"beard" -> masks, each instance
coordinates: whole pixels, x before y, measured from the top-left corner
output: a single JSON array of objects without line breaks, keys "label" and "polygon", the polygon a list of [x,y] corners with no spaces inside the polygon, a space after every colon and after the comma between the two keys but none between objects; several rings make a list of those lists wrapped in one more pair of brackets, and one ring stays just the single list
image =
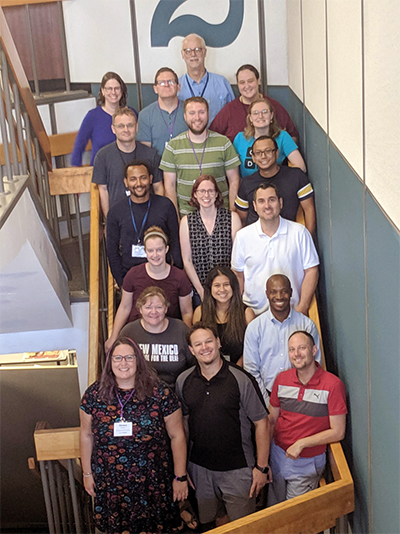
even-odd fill
[{"label": "beard", "polygon": [[204,126],[199,129],[194,129],[194,128],[189,126],[189,131],[195,135],[201,135],[206,129],[207,128],[207,124],[204,125]]}]

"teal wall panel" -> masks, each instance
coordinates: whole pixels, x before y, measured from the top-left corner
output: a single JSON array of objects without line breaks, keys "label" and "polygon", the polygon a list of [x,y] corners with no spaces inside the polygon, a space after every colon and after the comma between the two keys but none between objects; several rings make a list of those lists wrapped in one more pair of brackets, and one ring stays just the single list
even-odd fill
[{"label": "teal wall panel", "polygon": [[367,192],[366,204],[367,252],[369,319],[369,333],[371,376],[371,426],[373,475],[372,473],[373,532],[387,533],[400,532],[399,496],[400,492],[400,440],[399,419],[400,397],[399,387],[400,367],[399,351],[400,343],[400,237],[381,211],[372,197]]}]

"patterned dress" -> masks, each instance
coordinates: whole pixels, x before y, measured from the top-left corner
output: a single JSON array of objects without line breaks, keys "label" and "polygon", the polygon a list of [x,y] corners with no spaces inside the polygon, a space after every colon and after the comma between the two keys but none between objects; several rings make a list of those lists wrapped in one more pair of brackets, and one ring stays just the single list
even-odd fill
[{"label": "patterned dress", "polygon": [[209,234],[203,222],[199,211],[191,213],[187,217],[192,257],[192,261],[197,274],[202,285],[205,283],[209,270],[216,266],[225,266],[230,267],[231,263],[232,240],[231,225],[231,212],[224,208],[218,208],[214,227],[212,233]]},{"label": "patterned dress", "polygon": [[[81,408],[92,417],[93,446],[92,467],[96,489],[94,516],[96,527],[103,532],[117,534],[126,530],[133,534],[137,532],[172,532],[181,524],[178,505],[173,502],[172,482],[173,478],[173,467],[168,436],[163,418],[179,409],[179,403],[174,393],[163,383],[155,387],[153,396],[141,401],[134,394],[124,407],[124,419],[133,423],[133,437],[113,437],[113,425],[120,417],[120,406],[116,398],[110,403],[104,402],[98,397],[99,382],[95,382],[86,391],[82,399]],[[128,400],[132,390],[119,390],[118,392],[123,404]]]}]

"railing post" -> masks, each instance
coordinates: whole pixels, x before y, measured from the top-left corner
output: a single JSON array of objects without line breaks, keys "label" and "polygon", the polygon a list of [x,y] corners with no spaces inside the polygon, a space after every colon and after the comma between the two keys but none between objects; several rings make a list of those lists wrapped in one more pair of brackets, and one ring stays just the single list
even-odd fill
[{"label": "railing post", "polygon": [[12,165],[13,171],[13,175],[20,175],[19,168],[18,157],[16,140],[14,126],[14,120],[12,112],[11,100],[10,95],[10,89],[8,72],[8,68],[6,56],[4,50],[1,50],[2,76],[4,96],[5,96],[5,101],[7,117],[8,122],[10,139],[12,156],[13,160]]},{"label": "railing post", "polygon": [[79,248],[82,276],[84,291],[88,293],[88,285],[86,273],[85,260],[83,241],[82,228],[81,217],[80,212],[79,199],[77,194],[73,194],[75,208],[77,227]]},{"label": "railing post", "polygon": [[59,25],[61,41],[61,45],[63,62],[64,74],[66,86],[66,92],[70,92],[71,89],[70,84],[70,77],[68,57],[66,37],[65,31],[65,27],[63,11],[62,2],[60,1],[58,2],[59,18]]},{"label": "railing post", "polygon": [[39,461],[41,475],[44,497],[49,528],[50,534],[55,534],[54,521],[52,511],[51,500],[48,481],[47,476],[46,465],[45,467],[46,461]]},{"label": "railing post", "polygon": [[12,85],[15,107],[17,130],[19,147],[21,158],[22,174],[28,174],[27,165],[27,159],[24,140],[21,114],[20,98],[17,84],[14,81]]},{"label": "railing post", "polygon": [[50,494],[51,498],[53,512],[55,527],[56,534],[61,534],[60,521],[59,509],[58,505],[55,480],[53,469],[53,465],[52,461],[48,461],[47,464],[48,473],[49,481]]},{"label": "railing post", "polygon": [[26,136],[27,149],[29,168],[29,172],[32,179],[32,183],[36,185],[36,192],[40,195],[39,183],[37,178],[33,154],[32,143],[32,139],[28,112],[25,111],[23,114],[25,128]]},{"label": "railing post", "polygon": [[76,534],[82,534],[79,513],[79,509],[76,489],[72,461],[71,459],[68,459],[68,471],[70,487],[70,491],[71,495],[73,508],[75,524]]},{"label": "railing post", "polygon": [[65,499],[65,495],[63,489],[63,484],[60,469],[58,462],[55,462],[54,466],[56,477],[56,488],[57,486],[58,499],[60,507],[60,513],[61,517],[62,531],[64,534],[68,532],[67,518],[66,514]]},{"label": "railing post", "polygon": [[[3,145],[7,178],[8,182],[13,180],[13,174],[11,164],[9,149],[9,145],[7,127],[4,107],[2,91],[0,93],[0,126]],[[3,77],[4,69],[7,68],[7,64],[5,65],[1,64],[2,82],[4,83]],[[0,192],[4,194],[4,187],[3,180],[0,180]]]}]

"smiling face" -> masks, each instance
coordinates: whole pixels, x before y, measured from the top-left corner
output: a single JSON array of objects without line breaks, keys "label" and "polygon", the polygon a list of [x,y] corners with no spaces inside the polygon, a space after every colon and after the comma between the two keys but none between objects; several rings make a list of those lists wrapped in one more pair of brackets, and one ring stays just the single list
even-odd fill
[{"label": "smiling face", "polygon": [[185,121],[189,129],[192,133],[196,135],[200,135],[204,132],[206,128],[208,123],[209,115],[206,105],[202,103],[198,102],[189,102],[186,107],[185,111],[184,116]]},{"label": "smiling face", "polygon": [[107,103],[113,106],[119,103],[122,95],[122,91],[120,83],[115,79],[109,79],[101,89],[103,95],[106,102]]},{"label": "smiling face", "polygon": [[216,338],[212,332],[207,329],[199,328],[192,333],[190,337],[190,344],[189,346],[190,350],[197,360],[200,365],[208,366],[213,364],[221,358],[219,350],[221,346],[219,338]]},{"label": "smiling face", "polygon": [[266,103],[262,102],[256,102],[251,108],[250,117],[250,121],[253,125],[255,129],[262,129],[268,127],[273,119],[273,113],[270,108]]},{"label": "smiling face", "polygon": [[254,210],[255,210],[261,220],[267,221],[271,221],[276,220],[279,216],[280,212],[282,208],[282,199],[279,199],[276,192],[273,188],[269,187],[266,189],[258,189],[255,201],[253,201]]},{"label": "smiling face", "polygon": [[148,200],[150,193],[150,188],[152,181],[152,175],[149,175],[148,171],[146,167],[142,165],[132,166],[127,169],[126,175],[127,175],[124,181],[126,188],[130,191],[131,195],[131,199],[135,202],[145,202]]},{"label": "smiling face", "polygon": [[153,296],[148,298],[140,308],[139,311],[142,317],[144,329],[147,325],[151,328],[160,326],[163,322],[167,311],[167,308],[164,301],[158,296]]},{"label": "smiling face", "polygon": [[302,333],[296,333],[290,337],[288,351],[289,349],[289,358],[292,366],[298,370],[306,371],[315,365],[315,355],[317,354],[318,350],[309,337]]},{"label": "smiling face", "polygon": [[215,204],[216,195],[217,193],[215,188],[214,183],[209,180],[203,180],[194,194],[194,196],[198,203],[200,207],[206,208]]},{"label": "smiling face", "polygon": [[270,309],[273,314],[278,316],[283,315],[288,315],[290,310],[290,299],[292,295],[292,289],[289,280],[285,277],[278,275],[274,275],[269,278],[267,282],[266,294],[270,304]]},{"label": "smiling face", "polygon": [[166,263],[166,255],[168,251],[168,246],[164,244],[164,240],[160,237],[152,237],[145,240],[145,250],[147,257],[148,262],[153,266],[157,267]]},{"label": "smiling face", "polygon": [[270,171],[273,172],[278,170],[277,159],[279,152],[276,148],[273,139],[262,139],[256,141],[253,146],[252,154],[252,158],[254,162],[258,167],[260,171],[266,172]]},{"label": "smiling face", "polygon": [[[111,357],[111,368],[115,376],[117,383],[120,387],[127,386],[129,382],[132,388],[133,387],[136,373],[137,369],[136,357],[134,351],[132,347],[126,344],[122,344],[115,347],[113,354]],[[133,356],[133,361],[126,361],[126,359],[123,359],[119,362],[114,361],[115,356]]]},{"label": "smiling face", "polygon": [[237,82],[239,91],[245,104],[249,104],[257,98],[259,94],[259,88],[260,80],[257,79],[254,73],[250,70],[245,69],[239,72],[237,76]]},{"label": "smiling face", "polygon": [[233,292],[229,279],[226,275],[219,275],[214,278],[211,287],[211,294],[215,301],[221,304],[229,303],[232,298]]}]

